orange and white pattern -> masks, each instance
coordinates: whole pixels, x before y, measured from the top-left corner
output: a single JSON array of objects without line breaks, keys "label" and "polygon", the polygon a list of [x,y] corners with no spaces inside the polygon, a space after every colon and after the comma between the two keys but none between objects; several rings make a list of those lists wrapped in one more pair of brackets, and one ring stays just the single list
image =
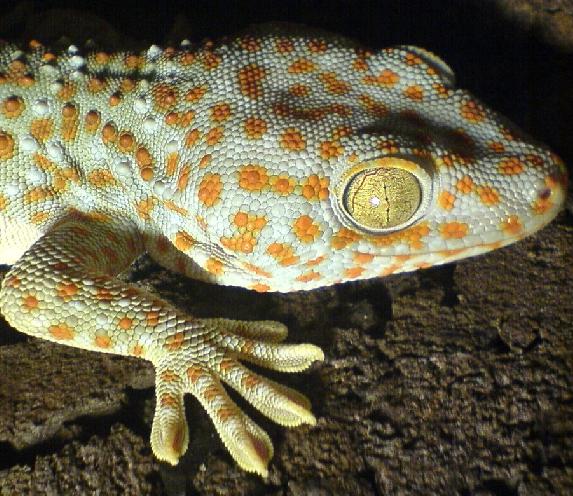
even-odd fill
[{"label": "orange and white pattern", "polygon": [[478,254],[512,243],[541,228],[555,216],[564,201],[565,169],[557,156],[525,135],[469,93],[456,88],[452,70],[438,57],[417,47],[398,47],[372,52],[337,37],[275,31],[195,46],[185,41],[178,49],[153,46],[141,53],[83,52],[73,45],[60,54],[32,41],[27,48],[0,42],[0,262],[14,265],[1,285],[0,308],[7,320],[21,332],[72,346],[145,358],[156,366],[157,407],[150,441],[156,456],[175,464],[189,444],[182,396],[193,393],[208,412],[230,453],[244,469],[265,475],[274,449],[268,436],[233,403],[221,383],[228,384],[274,421],[289,426],[315,422],[306,397],[249,371],[243,361],[282,371],[300,371],[324,356],[313,344],[285,345],[286,327],[276,322],[248,322],[194,318],[147,291],[115,277],[145,250],[162,265],[194,278],[261,291],[294,291],[423,268]]}]

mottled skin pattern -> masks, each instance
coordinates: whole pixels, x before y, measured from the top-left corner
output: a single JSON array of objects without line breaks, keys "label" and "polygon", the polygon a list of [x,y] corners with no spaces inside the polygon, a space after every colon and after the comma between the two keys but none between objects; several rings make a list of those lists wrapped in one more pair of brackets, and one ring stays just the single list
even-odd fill
[{"label": "mottled skin pattern", "polygon": [[269,437],[232,402],[221,383],[235,389],[265,415],[286,427],[315,422],[306,397],[247,370],[242,361],[288,372],[300,371],[324,356],[313,344],[283,345],[287,332],[282,323],[193,318],[154,294],[115,277],[145,251],[165,267],[194,278],[261,291],[294,291],[418,269],[474,255],[514,242],[542,227],[556,215],[564,199],[565,168],[553,153],[523,136],[514,126],[455,85],[452,70],[436,56],[416,47],[398,47],[371,53],[337,37],[279,33],[246,35],[218,44],[161,49],[155,46],[142,53],[82,53],[74,46],[59,54],[32,41],[26,48],[0,43],[0,262],[14,265],[4,279],[0,296],[1,313],[17,330],[45,339],[87,349],[145,358],[155,365],[157,405],[150,439],[156,457],[175,464],[189,445],[182,396],[191,392],[208,412],[231,455],[242,468],[265,476],[273,451]]}]

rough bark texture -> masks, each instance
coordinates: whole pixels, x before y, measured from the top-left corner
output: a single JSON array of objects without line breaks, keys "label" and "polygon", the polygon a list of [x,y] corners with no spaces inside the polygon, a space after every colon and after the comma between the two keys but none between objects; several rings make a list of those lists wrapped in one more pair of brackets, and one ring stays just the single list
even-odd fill
[{"label": "rough bark texture", "polygon": [[[26,338],[4,325],[0,333],[0,494],[126,494],[271,495],[492,494],[528,495],[573,494],[573,218],[569,210],[538,235],[512,247],[450,266],[379,280],[286,295],[261,295],[238,289],[215,287],[179,278],[143,258],[127,277],[156,290],[195,315],[250,319],[276,319],[290,325],[290,341],[310,341],[323,347],[328,359],[305,374],[274,377],[310,395],[319,420],[317,427],[283,430],[250,411],[270,433],[277,449],[266,481],[240,471],[225,452],[204,412],[191,398],[187,405],[192,440],[190,452],[175,469],[154,461],[147,443],[153,406],[153,371],[147,363],[72,349]],[[438,52],[455,68],[461,84],[522,125],[530,133],[549,143],[569,164],[573,163],[573,92],[573,69],[568,52],[573,46],[573,2],[566,0],[500,0],[496,2],[377,1],[373,2],[285,3],[273,10],[261,3],[239,7],[212,1],[206,9],[182,4],[142,16],[140,7],[80,8],[77,2],[18,2],[2,9],[0,35],[54,41],[64,32],[72,39],[92,37],[111,48],[143,41],[161,42],[165,32],[168,39],[229,33],[250,23],[277,19],[311,24],[352,36],[375,48],[395,43],[416,43]],[[73,7],[76,11],[49,11],[49,7]]]}]

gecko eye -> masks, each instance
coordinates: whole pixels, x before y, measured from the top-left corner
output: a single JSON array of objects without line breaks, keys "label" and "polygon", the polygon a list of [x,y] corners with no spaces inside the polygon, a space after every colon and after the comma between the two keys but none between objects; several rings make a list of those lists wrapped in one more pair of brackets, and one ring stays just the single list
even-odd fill
[{"label": "gecko eye", "polygon": [[361,163],[346,173],[342,178],[339,199],[340,205],[345,214],[357,228],[374,233],[382,233],[402,228],[412,223],[424,213],[428,205],[431,194],[431,180],[427,172],[414,161],[393,157],[386,157]]}]

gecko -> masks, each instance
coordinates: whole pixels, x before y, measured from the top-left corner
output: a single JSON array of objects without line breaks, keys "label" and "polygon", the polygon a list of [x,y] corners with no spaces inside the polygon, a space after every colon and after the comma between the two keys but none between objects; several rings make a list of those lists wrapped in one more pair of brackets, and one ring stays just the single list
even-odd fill
[{"label": "gecko", "polygon": [[189,447],[183,395],[191,393],[206,410],[230,455],[241,468],[266,477],[274,449],[270,438],[230,397],[226,388],[232,388],[264,415],[287,428],[316,422],[306,396],[250,370],[248,364],[285,372],[299,372],[325,357],[320,347],[307,343],[287,344],[287,327],[280,322],[198,318],[180,310],[158,294],[117,277],[145,252],[168,270],[214,284],[239,286],[260,292],[302,291],[448,263],[508,245],[542,228],[558,214],[565,197],[566,171],[560,158],[468,92],[456,86],[454,71],[438,56],[422,48],[407,45],[372,51],[342,37],[305,30],[256,29],[224,40],[128,52],[79,49],[75,44],[56,51],[34,40],[24,45],[0,41],[0,263],[10,265],[0,291],[0,311],[10,325],[28,335],[79,348],[146,359],[155,367],[156,406],[151,431],[151,448],[157,458],[175,465]]}]

